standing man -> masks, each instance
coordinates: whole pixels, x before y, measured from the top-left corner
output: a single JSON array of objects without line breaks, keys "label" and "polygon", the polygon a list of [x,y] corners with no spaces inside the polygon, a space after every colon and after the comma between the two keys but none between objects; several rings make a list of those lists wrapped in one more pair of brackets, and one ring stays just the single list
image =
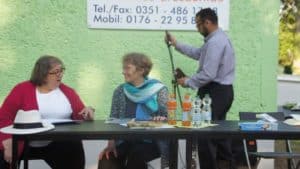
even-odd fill
[{"label": "standing man", "polygon": [[[218,27],[218,18],[214,10],[206,8],[199,11],[196,15],[196,25],[198,30],[204,37],[204,44],[199,48],[193,47],[176,41],[175,37],[169,34],[165,38],[170,45],[174,46],[177,51],[199,62],[199,67],[196,73],[189,77],[184,77],[177,79],[177,83],[182,86],[191,88],[198,89],[198,95],[202,98],[204,94],[209,94],[212,99],[212,120],[225,120],[227,112],[230,108],[234,97],[232,85],[235,77],[235,56],[232,44],[225,32]],[[232,155],[230,141],[226,140],[206,139],[205,138],[198,141],[198,150],[201,169],[217,169],[217,155],[220,155],[224,158],[229,161],[230,167],[228,168],[234,168],[234,162]]]}]

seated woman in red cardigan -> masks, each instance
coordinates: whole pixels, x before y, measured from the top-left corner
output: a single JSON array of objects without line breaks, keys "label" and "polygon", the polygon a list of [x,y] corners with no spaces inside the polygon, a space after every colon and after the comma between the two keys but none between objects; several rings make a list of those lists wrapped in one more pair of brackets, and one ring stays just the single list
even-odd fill
[{"label": "seated woman in red cardigan", "polygon": [[[63,119],[86,120],[93,120],[94,114],[94,109],[90,107],[86,107],[73,89],[62,83],[62,79],[64,74],[65,68],[62,61],[56,57],[52,56],[42,56],[37,61],[34,66],[30,80],[17,84],[11,91],[4,101],[0,109],[0,128],[7,126],[12,124],[18,110],[22,110],[26,111],[31,110],[38,110],[41,114],[42,119]],[[85,161],[84,153],[82,143],[81,141],[35,141],[29,143],[29,156],[44,159],[49,166],[53,169],[84,169]],[[11,135],[2,133],[0,131],[0,169],[8,169],[12,159],[12,142]],[[22,148],[22,142],[18,145]]]}]

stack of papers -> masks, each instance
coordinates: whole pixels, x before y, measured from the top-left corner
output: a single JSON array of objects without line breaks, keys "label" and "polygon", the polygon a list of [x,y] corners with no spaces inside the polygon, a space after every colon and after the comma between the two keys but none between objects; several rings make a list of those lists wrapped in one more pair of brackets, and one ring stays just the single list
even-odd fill
[{"label": "stack of papers", "polygon": [[263,113],[261,114],[257,114],[256,117],[268,122],[274,123],[278,121],[273,117],[267,114],[268,113]]}]

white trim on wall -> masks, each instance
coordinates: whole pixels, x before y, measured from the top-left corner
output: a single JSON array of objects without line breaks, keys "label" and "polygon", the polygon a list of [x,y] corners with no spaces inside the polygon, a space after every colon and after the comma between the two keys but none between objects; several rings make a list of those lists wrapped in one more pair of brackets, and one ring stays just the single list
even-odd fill
[{"label": "white trim on wall", "polygon": [[277,78],[277,105],[281,105],[285,104],[289,102],[291,103],[292,102],[299,103],[300,101],[300,76],[292,75],[278,75]]},{"label": "white trim on wall", "polygon": [[278,81],[285,81],[296,82],[300,82],[300,76],[298,75],[291,75],[281,74],[283,75],[278,75],[277,78]]}]

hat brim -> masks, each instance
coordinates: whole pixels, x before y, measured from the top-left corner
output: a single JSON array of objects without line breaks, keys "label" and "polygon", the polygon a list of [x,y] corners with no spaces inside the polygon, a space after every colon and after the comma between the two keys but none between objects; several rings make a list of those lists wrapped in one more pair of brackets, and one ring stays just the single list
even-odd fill
[{"label": "hat brim", "polygon": [[53,124],[46,122],[42,122],[42,123],[44,127],[40,128],[26,129],[19,129],[13,128],[13,125],[8,126],[0,129],[1,132],[8,134],[15,134],[19,135],[32,134],[43,132],[50,130],[55,128]]}]

